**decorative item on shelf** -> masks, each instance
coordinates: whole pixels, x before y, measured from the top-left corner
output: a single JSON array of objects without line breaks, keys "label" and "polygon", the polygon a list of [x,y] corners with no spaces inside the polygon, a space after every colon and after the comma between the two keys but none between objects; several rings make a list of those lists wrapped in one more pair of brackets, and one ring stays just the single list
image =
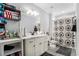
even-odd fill
[{"label": "decorative item on shelf", "polygon": [[0,16],[2,16],[3,18],[4,14],[4,13],[1,9],[0,12]]},{"label": "decorative item on shelf", "polygon": [[4,17],[8,19],[12,20],[12,16],[11,11],[7,10],[5,10],[4,13]]},{"label": "decorative item on shelf", "polygon": [[4,15],[4,7],[2,6],[4,6],[1,2],[0,4],[0,16],[3,17]]},{"label": "decorative item on shelf", "polygon": [[6,30],[6,34],[5,35],[8,40],[10,37],[9,32],[10,31]]},{"label": "decorative item on shelf", "polygon": [[20,16],[20,10],[17,10],[15,6],[6,4],[4,4],[4,18],[8,19],[6,20],[10,20],[19,21],[20,19],[21,14]]},{"label": "decorative item on shelf", "polygon": [[0,28],[0,36],[4,35],[5,33],[5,29],[4,28]]},{"label": "decorative item on shelf", "polygon": [[7,24],[7,20],[2,17],[0,17],[0,24]]},{"label": "decorative item on shelf", "polygon": [[18,32],[11,32],[7,30],[6,31],[6,38],[19,38],[19,36]]},{"label": "decorative item on shelf", "polygon": [[3,11],[4,11],[4,4],[0,3],[0,10]]},{"label": "decorative item on shelf", "polygon": [[36,34],[38,30],[37,26],[35,26],[34,29],[34,34]]},{"label": "decorative item on shelf", "polygon": [[0,24],[0,37],[2,40],[5,36],[5,25],[1,23]]},{"label": "decorative item on shelf", "polygon": [[13,19],[16,20],[14,19],[19,20],[19,13],[18,12],[14,12],[9,10],[5,10],[4,13],[4,17],[8,19],[13,20]]},{"label": "decorative item on shelf", "polygon": [[18,32],[13,32],[13,37],[19,37],[19,36]]},{"label": "decorative item on shelf", "polygon": [[12,5],[6,4],[8,3],[2,3],[4,6],[9,8],[16,9],[16,7]]}]

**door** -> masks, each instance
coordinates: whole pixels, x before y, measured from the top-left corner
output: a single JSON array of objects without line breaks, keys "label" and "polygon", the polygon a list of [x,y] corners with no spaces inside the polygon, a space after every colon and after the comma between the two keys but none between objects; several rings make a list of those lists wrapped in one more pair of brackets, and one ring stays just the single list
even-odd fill
[{"label": "door", "polygon": [[44,41],[44,51],[47,51],[48,49],[48,41]]},{"label": "door", "polygon": [[45,37],[47,38],[44,38],[44,51],[47,51],[48,49],[48,43],[49,37]]},{"label": "door", "polygon": [[40,55],[44,53],[44,48],[45,50],[44,45],[44,40],[45,40],[43,36],[42,38],[41,36],[39,45],[40,47]]},{"label": "door", "polygon": [[35,41],[35,55],[38,56],[42,54],[43,52],[44,54],[44,42],[43,38],[37,38]]},{"label": "door", "polygon": [[34,56],[35,55],[34,51],[35,53],[35,48],[33,47],[35,47],[34,43],[34,39],[27,39],[29,40],[25,40],[25,55],[28,56]]},{"label": "door", "polygon": [[36,38],[35,41],[35,56],[39,56],[40,52],[39,40],[39,38]]}]

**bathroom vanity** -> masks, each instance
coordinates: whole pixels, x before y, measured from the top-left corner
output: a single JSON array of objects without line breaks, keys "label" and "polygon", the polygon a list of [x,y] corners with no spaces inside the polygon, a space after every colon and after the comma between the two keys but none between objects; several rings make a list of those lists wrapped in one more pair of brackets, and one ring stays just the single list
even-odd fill
[{"label": "bathroom vanity", "polygon": [[47,51],[48,47],[48,43],[49,37],[45,35],[41,35],[43,36],[36,36],[29,38],[30,39],[25,38],[25,55],[28,56],[38,56],[42,54],[46,51]]},{"label": "bathroom vanity", "polygon": [[[11,56],[11,54],[14,54],[14,53],[19,52],[20,54],[19,56],[38,56],[40,55],[46,51],[47,51],[48,48],[48,40],[49,40],[49,37],[47,35],[35,35],[35,36],[27,36],[27,37],[15,38],[15,39],[6,39],[6,40],[0,40],[0,56],[9,56],[10,55]],[[14,46],[14,48],[10,50],[4,50],[4,47],[6,45]],[[14,55],[12,55],[13,57]],[[18,56],[18,55],[17,56]]]}]

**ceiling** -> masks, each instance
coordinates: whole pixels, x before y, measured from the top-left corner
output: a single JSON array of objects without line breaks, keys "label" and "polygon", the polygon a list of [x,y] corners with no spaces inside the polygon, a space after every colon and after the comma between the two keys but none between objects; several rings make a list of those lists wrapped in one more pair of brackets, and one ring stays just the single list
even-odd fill
[{"label": "ceiling", "polygon": [[74,3],[35,3],[35,5],[39,7],[45,11],[45,12],[50,13],[51,11],[51,5],[53,7],[52,11],[54,15],[55,15],[66,12],[70,11],[74,11],[75,7],[74,9]]},{"label": "ceiling", "polygon": [[[75,3],[30,3],[30,4],[33,4],[36,5],[37,7],[40,7],[41,9],[44,10],[46,13],[50,13],[51,12],[53,15],[60,15],[61,13],[70,12],[70,11],[74,11],[75,8]],[[18,5],[19,7],[20,5],[27,5],[27,3],[26,4],[23,4],[21,3],[21,4],[13,4],[13,5]],[[51,10],[51,7],[53,7],[52,10]],[[51,11],[52,11],[52,12]]]}]

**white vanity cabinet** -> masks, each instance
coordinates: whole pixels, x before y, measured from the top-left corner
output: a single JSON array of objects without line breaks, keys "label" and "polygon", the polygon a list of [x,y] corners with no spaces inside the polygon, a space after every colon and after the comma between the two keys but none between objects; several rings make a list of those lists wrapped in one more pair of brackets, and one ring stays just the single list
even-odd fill
[{"label": "white vanity cabinet", "polygon": [[41,36],[43,37],[36,37],[28,39],[25,40],[25,56],[38,56],[42,54],[46,51],[47,51],[48,47],[48,36],[43,36],[45,37]]},{"label": "white vanity cabinet", "polygon": [[35,48],[34,39],[27,39],[29,40],[25,40],[25,55],[28,56],[34,56],[35,54],[34,55],[35,50],[34,52],[35,49],[34,46]]},{"label": "white vanity cabinet", "polygon": [[48,41],[44,41],[44,51],[47,51],[48,49]]}]

